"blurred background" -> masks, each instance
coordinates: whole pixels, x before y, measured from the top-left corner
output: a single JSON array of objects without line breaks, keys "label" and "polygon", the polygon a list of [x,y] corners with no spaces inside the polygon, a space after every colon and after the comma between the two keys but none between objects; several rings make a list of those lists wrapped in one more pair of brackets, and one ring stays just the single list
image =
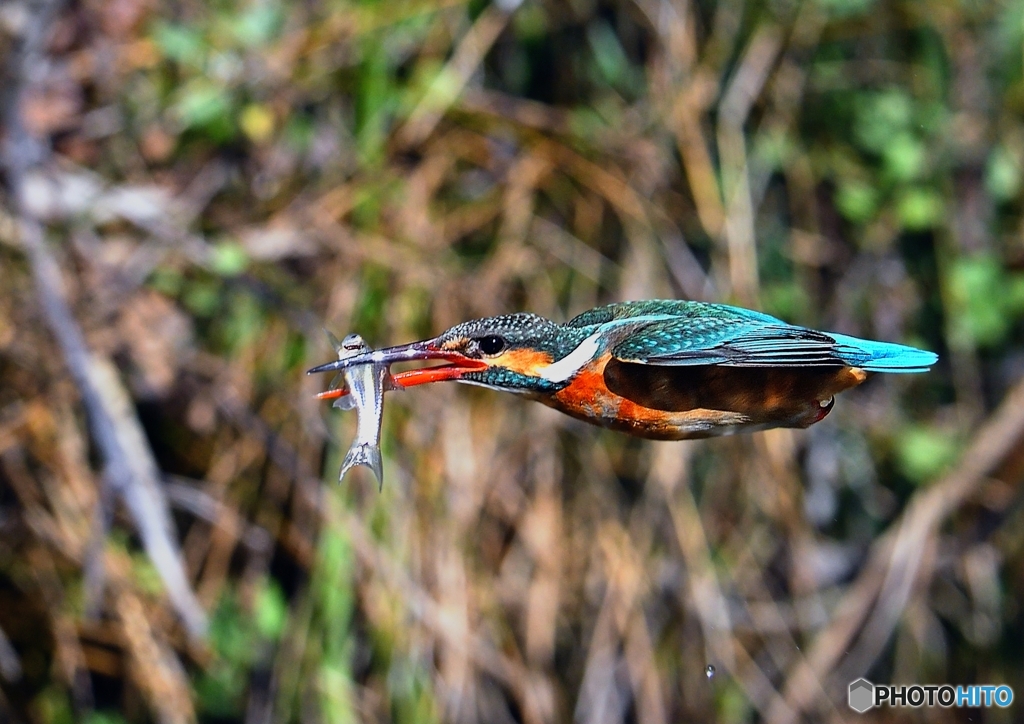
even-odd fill
[{"label": "blurred background", "polygon": [[[856,716],[845,705],[849,681],[1010,685],[1024,698],[1024,198],[1024,1],[932,0],[364,0],[5,0],[0,6],[2,161],[0,244],[0,721],[46,724],[148,722],[580,722],[1021,721],[1021,709],[882,711]],[[942,355],[931,374],[878,377],[840,398],[830,417],[811,428],[697,442],[651,443],[590,427],[511,395],[441,384],[386,397],[383,492],[363,470],[336,481],[356,420],[313,398],[329,381],[304,371],[335,356],[320,328],[361,334],[373,345],[411,342],[473,317],[526,309],[561,321],[600,303],[656,297],[721,301],[758,308],[797,324],[919,346]]]}]

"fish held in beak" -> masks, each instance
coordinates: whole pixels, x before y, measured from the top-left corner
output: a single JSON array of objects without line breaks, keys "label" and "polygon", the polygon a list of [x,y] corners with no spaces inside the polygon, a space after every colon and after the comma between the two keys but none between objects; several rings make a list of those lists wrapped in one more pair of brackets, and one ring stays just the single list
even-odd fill
[{"label": "fish held in beak", "polygon": [[[330,362],[310,369],[307,374],[344,370],[363,365],[384,365],[389,366],[393,363],[419,361],[442,361],[448,364],[395,373],[392,378],[398,389],[441,381],[456,380],[467,372],[487,369],[487,364],[479,360],[471,358],[457,351],[441,349],[433,339],[373,351],[367,347],[365,351]],[[329,390],[320,395],[321,399],[329,399],[343,395],[335,390]]]},{"label": "fish held in beak", "polygon": [[[339,395],[334,405],[343,409],[355,409],[357,413],[357,429],[355,438],[343,462],[339,475],[339,482],[351,468],[361,465],[371,469],[381,488],[383,475],[380,445],[384,392],[395,389],[387,364],[369,363],[363,365],[344,367],[342,373],[349,394],[346,398]],[[365,355],[372,351],[358,334],[347,335],[341,342],[328,332],[328,336],[341,361]]]},{"label": "fish held in beak", "polygon": [[[335,399],[334,406],[343,409],[355,409],[358,415],[356,436],[344,460],[339,476],[339,481],[353,467],[362,465],[370,469],[381,487],[383,474],[380,446],[384,392],[435,382],[459,379],[465,372],[485,368],[486,364],[455,351],[441,349],[431,340],[373,351],[358,334],[350,334],[340,341],[328,331],[324,330],[338,355],[338,360],[308,370],[309,374],[332,371],[338,372],[328,390],[318,394],[318,399]],[[392,376],[389,367],[396,362],[441,360],[448,364],[402,372]],[[344,385],[338,384],[340,378],[344,380]]]}]

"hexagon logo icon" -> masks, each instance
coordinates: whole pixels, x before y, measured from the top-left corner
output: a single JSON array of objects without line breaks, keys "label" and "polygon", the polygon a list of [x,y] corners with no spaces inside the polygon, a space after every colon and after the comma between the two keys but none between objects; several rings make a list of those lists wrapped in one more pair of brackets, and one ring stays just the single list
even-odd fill
[{"label": "hexagon logo icon", "polygon": [[873,707],[874,691],[874,685],[862,677],[849,684],[848,692],[848,703],[851,709],[859,713],[863,713]]}]

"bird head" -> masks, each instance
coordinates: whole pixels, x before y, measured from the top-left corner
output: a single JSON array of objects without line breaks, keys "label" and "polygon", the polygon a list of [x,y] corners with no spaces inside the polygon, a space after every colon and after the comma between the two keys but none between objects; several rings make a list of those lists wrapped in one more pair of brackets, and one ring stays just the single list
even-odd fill
[{"label": "bird head", "polygon": [[336,360],[309,370],[310,374],[329,371],[338,371],[365,364],[389,364],[411,361],[444,361],[443,365],[402,372],[394,375],[395,382],[404,387],[451,380],[525,394],[553,392],[566,383],[555,375],[547,374],[553,364],[576,346],[582,331],[556,324],[540,316],[527,313],[517,313],[467,321],[452,327],[435,338],[369,352]]}]

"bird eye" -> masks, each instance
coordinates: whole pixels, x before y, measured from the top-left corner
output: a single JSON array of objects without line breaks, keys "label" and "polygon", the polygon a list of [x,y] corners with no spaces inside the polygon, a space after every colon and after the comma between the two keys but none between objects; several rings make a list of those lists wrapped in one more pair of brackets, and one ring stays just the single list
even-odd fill
[{"label": "bird eye", "polygon": [[501,336],[492,335],[476,339],[479,348],[482,353],[486,355],[494,355],[498,354],[506,348],[506,342]]}]

